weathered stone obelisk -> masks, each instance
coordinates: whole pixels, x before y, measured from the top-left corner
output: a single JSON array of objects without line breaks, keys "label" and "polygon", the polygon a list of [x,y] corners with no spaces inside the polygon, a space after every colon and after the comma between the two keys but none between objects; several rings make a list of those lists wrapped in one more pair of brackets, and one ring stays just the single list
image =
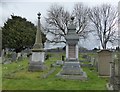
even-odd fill
[{"label": "weathered stone obelisk", "polygon": [[43,47],[42,41],[41,30],[40,17],[40,15],[42,14],[38,13],[38,23],[36,37],[35,43],[32,50],[32,55],[29,66],[29,71],[40,71],[45,69],[45,67],[43,63],[44,61],[44,55],[45,53]]},{"label": "weathered stone obelisk", "polygon": [[76,27],[73,22],[74,21],[74,17],[72,17],[71,20],[71,22],[69,26],[68,27],[68,32],[65,38],[66,38],[66,61],[64,63],[62,70],[61,69],[60,73],[57,74],[57,76],[63,78],[68,79],[83,80],[87,78],[87,76],[85,72],[83,72],[82,68],[81,68],[78,56],[79,52],[78,54],[79,50],[78,45],[79,37],[76,33]]}]

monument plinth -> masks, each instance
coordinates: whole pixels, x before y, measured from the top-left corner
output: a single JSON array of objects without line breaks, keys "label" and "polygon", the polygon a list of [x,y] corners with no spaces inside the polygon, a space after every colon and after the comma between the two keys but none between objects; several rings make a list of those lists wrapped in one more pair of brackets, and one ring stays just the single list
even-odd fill
[{"label": "monument plinth", "polygon": [[44,61],[44,55],[45,53],[43,47],[42,41],[41,30],[40,17],[40,15],[42,14],[38,13],[38,23],[36,37],[35,43],[32,50],[32,55],[29,66],[29,71],[40,71],[45,69],[45,67],[43,63]]},{"label": "monument plinth", "polygon": [[83,72],[82,68],[81,68],[78,56],[79,49],[78,45],[79,37],[77,33],[76,35],[76,27],[73,23],[74,18],[72,16],[71,21],[71,22],[68,28],[68,33],[65,38],[66,38],[66,59],[63,66],[62,70],[56,75],[59,77],[67,79],[75,79],[82,80],[87,78],[87,76],[85,72]]}]

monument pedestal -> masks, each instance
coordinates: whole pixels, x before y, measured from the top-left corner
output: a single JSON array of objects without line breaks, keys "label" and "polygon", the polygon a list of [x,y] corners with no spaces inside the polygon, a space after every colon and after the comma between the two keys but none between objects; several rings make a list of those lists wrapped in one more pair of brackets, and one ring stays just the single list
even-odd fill
[{"label": "monument pedestal", "polygon": [[43,63],[37,62],[31,62],[29,65],[29,69],[27,70],[32,71],[34,72],[35,71],[42,71],[46,69],[46,68]]},{"label": "monument pedestal", "polygon": [[44,61],[44,56],[45,52],[32,52],[32,56],[29,64],[29,69],[27,70],[32,71],[43,71],[45,68],[46,70],[46,68],[43,63]]},{"label": "monument pedestal", "polygon": [[70,61],[65,61],[65,62],[61,71],[59,71],[61,72],[56,75],[59,77],[65,79],[69,79],[82,80],[86,80],[87,78],[87,76],[85,72],[83,72],[82,67],[81,69],[80,64],[78,60],[68,60]]}]

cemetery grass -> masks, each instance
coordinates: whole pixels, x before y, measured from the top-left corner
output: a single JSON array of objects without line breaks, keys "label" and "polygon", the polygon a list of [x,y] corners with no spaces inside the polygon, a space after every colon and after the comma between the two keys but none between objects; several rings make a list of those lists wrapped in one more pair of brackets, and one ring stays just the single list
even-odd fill
[{"label": "cemetery grass", "polygon": [[56,74],[60,71],[62,67],[55,67],[55,70],[54,72],[45,78],[43,76],[47,74],[48,72],[54,68],[54,67],[50,67],[51,65],[52,64],[56,62],[57,60],[61,60],[61,56],[66,53],[48,53],[52,56],[47,60],[46,60],[45,64],[48,68],[43,72],[28,72],[28,62],[29,60],[27,58],[23,60],[20,62],[14,62],[10,64],[8,64],[2,65],[2,89],[5,90],[106,90],[106,88],[105,86],[108,80],[107,78],[102,78],[98,77],[97,73],[95,69],[96,68],[88,68],[86,67],[82,69],[87,73],[88,77],[88,80],[84,81],[72,80],[67,80],[61,79],[56,77]]}]

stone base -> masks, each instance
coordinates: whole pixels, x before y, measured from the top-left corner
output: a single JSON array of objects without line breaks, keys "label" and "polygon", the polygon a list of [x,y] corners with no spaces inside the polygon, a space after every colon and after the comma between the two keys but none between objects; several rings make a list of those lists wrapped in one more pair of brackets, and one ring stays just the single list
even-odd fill
[{"label": "stone base", "polygon": [[84,71],[82,75],[63,75],[60,73],[59,72],[56,76],[59,78],[67,79],[78,80],[87,80],[87,76],[85,72]]},{"label": "stone base", "polygon": [[59,71],[61,72],[57,74],[57,76],[65,79],[71,79],[82,80],[86,80],[87,78],[87,76],[85,72],[83,72],[82,68],[80,66],[79,62],[75,60],[76,61],[69,62],[65,62],[61,71]]},{"label": "stone base", "polygon": [[31,56],[28,70],[31,71],[41,71],[45,70],[46,67],[45,67],[43,63],[44,61],[44,54],[46,53],[42,52],[37,51],[39,52],[35,51],[37,52],[32,52],[32,56]]},{"label": "stone base", "polygon": [[82,75],[83,73],[83,72],[80,66],[79,62],[65,62],[62,69],[61,74],[64,75]]},{"label": "stone base", "polygon": [[42,71],[46,69],[46,67],[43,63],[39,62],[33,62],[29,64],[28,71],[33,71],[31,72],[38,71]]}]

